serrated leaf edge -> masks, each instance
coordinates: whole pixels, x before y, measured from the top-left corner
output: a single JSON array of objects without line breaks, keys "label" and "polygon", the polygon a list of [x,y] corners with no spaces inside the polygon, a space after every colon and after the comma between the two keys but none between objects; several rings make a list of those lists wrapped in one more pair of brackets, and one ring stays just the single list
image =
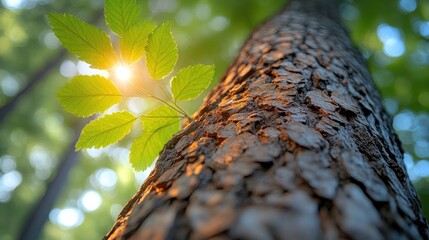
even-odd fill
[{"label": "serrated leaf edge", "polygon": [[[105,147],[116,143],[120,141],[122,139],[118,139],[114,142],[107,145],[100,144],[90,147],[80,147],[79,144],[81,140],[80,137],[77,143],[76,142],[75,150],[78,151],[82,149],[96,148]],[[139,118],[127,111],[122,111],[120,112],[116,112],[108,115],[118,114],[116,113],[122,113],[126,112],[134,116],[134,119],[131,120],[121,125],[111,129],[107,130],[96,135],[97,136],[98,136],[108,131],[111,131],[112,129],[116,129],[123,126],[128,124],[129,123],[134,121],[134,122]],[[83,133],[84,135],[85,129],[86,127],[92,123],[98,120],[102,119],[103,118],[98,118],[88,123],[82,130],[81,137]],[[132,128],[131,126],[130,130],[124,136],[128,135]],[[102,117],[109,116],[107,115],[106,115]]]},{"label": "serrated leaf edge", "polygon": [[[70,31],[74,33],[77,36],[83,41],[86,43],[97,52],[102,55],[105,60],[110,64],[110,67],[104,68],[100,68],[96,67],[91,64],[90,65],[95,68],[100,69],[107,69],[111,67],[115,64],[115,62],[111,62],[110,58],[106,57],[105,53],[104,53],[100,51],[94,46],[85,39],[79,34],[71,30],[68,26],[57,20],[60,23]],[[48,17],[55,17],[55,15],[61,15],[71,17],[76,19],[82,22],[83,23],[95,28],[100,31],[110,40],[110,38],[108,34],[94,25],[87,22],[71,14],[63,13],[48,13]],[[110,46],[112,47],[113,54],[115,52],[114,51],[113,47],[110,42]],[[60,39],[54,31],[55,36],[61,41]],[[81,57],[77,55],[81,60],[85,62],[87,62],[85,60],[81,59]],[[76,55],[77,54],[72,53],[66,48],[72,55]],[[52,29],[55,27],[51,25]]]}]

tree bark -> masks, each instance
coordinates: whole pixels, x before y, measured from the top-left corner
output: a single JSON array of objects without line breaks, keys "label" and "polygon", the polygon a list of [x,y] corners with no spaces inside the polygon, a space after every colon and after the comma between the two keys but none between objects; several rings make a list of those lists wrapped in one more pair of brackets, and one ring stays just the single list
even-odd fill
[{"label": "tree bark", "polygon": [[236,59],[217,86],[209,95],[200,111],[194,116],[195,120],[165,146],[153,171],[136,195],[129,201],[105,239],[370,239],[428,239],[428,226],[421,210],[421,204],[407,174],[399,141],[391,126],[391,118],[386,114],[363,59],[351,43],[345,30],[339,23],[335,1],[317,0],[297,0],[290,2],[283,11],[259,27],[247,41]]}]

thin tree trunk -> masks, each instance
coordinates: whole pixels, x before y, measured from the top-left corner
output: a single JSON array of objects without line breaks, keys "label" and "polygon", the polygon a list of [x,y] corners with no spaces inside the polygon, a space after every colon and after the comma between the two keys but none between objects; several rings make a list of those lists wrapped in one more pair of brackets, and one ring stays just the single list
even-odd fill
[{"label": "thin tree trunk", "polygon": [[51,211],[58,198],[67,184],[69,175],[74,166],[78,163],[79,159],[78,152],[75,151],[75,145],[79,137],[79,135],[84,125],[88,123],[88,121],[80,121],[75,123],[76,125],[74,128],[75,136],[66,151],[58,167],[54,178],[49,182],[43,195],[35,204],[29,213],[25,221],[20,230],[18,240],[35,240],[39,239]]},{"label": "thin tree trunk", "polygon": [[[52,71],[61,64],[67,53],[66,49],[62,49],[55,54],[51,59],[47,60],[45,64],[37,71],[29,77],[26,85],[4,105],[0,107],[0,123],[2,123],[17,106],[21,99],[28,94],[40,83],[47,78]],[[90,21],[90,23],[95,24],[100,20],[103,15],[103,11],[101,10],[95,13],[93,17]]]},{"label": "thin tree trunk", "polygon": [[202,108],[195,116],[195,121],[168,143],[161,154],[155,168],[138,193],[130,200],[105,239],[205,239],[213,237],[222,239],[428,239],[428,228],[418,198],[405,169],[400,144],[391,126],[391,119],[383,109],[380,99],[361,56],[352,45],[344,28],[339,24],[335,0],[297,0],[291,2],[285,10],[258,28],[246,43],[218,86],[212,91]]},{"label": "thin tree trunk", "polygon": [[47,61],[43,67],[42,67],[30,77],[27,84],[15,95],[4,105],[0,107],[0,124],[5,120],[9,113],[13,111],[18,104],[21,99],[26,95],[32,91],[37,84],[43,81],[49,74],[53,70],[60,64],[66,55],[66,50],[61,50],[55,54],[52,58]]}]

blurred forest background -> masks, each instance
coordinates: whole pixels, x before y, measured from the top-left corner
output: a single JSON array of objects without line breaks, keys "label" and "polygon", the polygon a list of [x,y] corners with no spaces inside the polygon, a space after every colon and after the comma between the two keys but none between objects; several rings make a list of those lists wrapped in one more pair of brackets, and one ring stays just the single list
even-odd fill
[{"label": "blurred forest background", "polygon": [[[16,239],[36,202],[42,197],[62,165],[56,181],[65,183],[64,187],[51,186],[51,196],[59,193],[42,233],[42,239],[99,239],[108,231],[122,207],[137,190],[150,171],[134,172],[128,162],[128,141],[107,148],[74,153],[74,140],[79,132],[83,121],[64,112],[57,102],[56,95],[57,89],[77,73],[88,74],[95,72],[82,62],[65,52],[50,29],[46,15],[50,12],[67,12],[106,29],[103,14],[104,0],[1,0],[0,11],[0,240]],[[386,109],[393,116],[395,129],[400,137],[405,152],[404,159],[410,176],[418,190],[425,214],[429,215],[429,0],[346,0],[340,5],[341,15],[350,32],[352,38],[366,59],[374,80],[383,97]],[[232,60],[243,42],[257,24],[280,10],[285,1],[274,0],[137,0],[144,10],[143,15],[159,23],[165,20],[174,20],[173,32],[178,43],[180,54],[177,68],[197,63],[216,64],[216,81]],[[146,102],[130,100],[125,105],[133,112],[141,112],[148,108]],[[203,99],[199,99],[185,106],[191,113],[197,109]],[[66,169],[72,169],[67,179]]]}]

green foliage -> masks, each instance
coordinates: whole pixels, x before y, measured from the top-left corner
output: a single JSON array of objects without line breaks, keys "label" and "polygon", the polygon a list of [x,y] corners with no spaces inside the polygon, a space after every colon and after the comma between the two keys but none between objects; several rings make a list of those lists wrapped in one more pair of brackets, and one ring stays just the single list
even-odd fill
[{"label": "green foliage", "polygon": [[126,111],[122,111],[111,114],[92,121],[87,125],[83,128],[82,133],[76,145],[76,150],[77,150],[95,147],[97,148],[104,147],[117,142],[126,136],[130,132],[133,125],[137,118],[133,115]]},{"label": "green foliage", "polygon": [[74,16],[67,14],[51,13],[48,15],[52,27],[55,34],[64,47],[68,49],[70,53],[77,55],[80,59],[92,65],[92,67],[102,69],[107,69],[113,66],[116,61],[116,55],[110,42],[109,36],[104,32],[96,27],[81,20]]},{"label": "green foliage", "polygon": [[145,21],[137,24],[129,29],[123,36],[120,40],[119,45],[120,45],[121,55],[124,62],[128,64],[131,64],[139,60],[144,54],[149,34],[155,29],[156,25],[149,21]]},{"label": "green foliage", "polygon": [[162,24],[150,35],[148,40],[148,44],[146,48],[146,60],[148,69],[150,74],[152,78],[157,79],[161,79],[168,75],[172,72],[175,65],[178,59],[178,50],[174,39],[170,30],[171,26],[171,22],[167,22]]},{"label": "green foliage", "polygon": [[179,117],[177,112],[169,107],[165,106],[160,106],[141,117],[143,124],[143,134],[133,142],[130,152],[130,161],[133,167],[137,170],[143,170],[151,165],[152,161],[159,153],[162,149],[164,145],[179,128]]},{"label": "green foliage", "polygon": [[106,0],[105,5],[105,18],[107,24],[113,32],[120,36],[122,36],[133,26],[139,22],[140,15],[141,11],[135,0]]},{"label": "green foliage", "polygon": [[171,81],[171,90],[175,100],[191,100],[197,98],[210,84],[214,74],[214,66],[210,66],[206,65],[198,64],[181,69]]},{"label": "green foliage", "polygon": [[66,110],[80,117],[87,117],[94,114],[103,112],[113,105],[120,102],[122,95],[113,83],[104,77],[97,75],[90,76],[78,75],[73,78],[61,88],[57,95],[60,103]]},{"label": "green foliage", "polygon": [[[118,47],[121,58],[118,59],[107,34],[93,26],[82,21],[71,15],[54,13],[49,15],[49,19],[56,35],[69,51],[96,68],[102,69],[113,70],[115,65],[136,64],[145,54],[147,69],[153,79],[163,79],[173,71],[178,59],[178,50],[171,31],[171,22],[164,22],[159,26],[147,20],[141,22],[139,18],[141,10],[134,0],[106,0],[105,15],[107,26],[120,37]],[[192,121],[186,112],[176,102],[195,99],[209,86],[214,74],[214,66],[198,64],[180,70],[170,83],[173,97],[168,89],[162,89],[165,98],[154,95],[147,89],[134,86],[145,94],[137,97],[154,99],[163,104],[143,116],[136,117],[127,111],[118,112],[100,117],[85,126],[76,145],[76,150],[83,149],[104,147],[115,143],[124,138],[131,130],[137,118],[141,119],[143,123],[143,134],[133,142],[130,152],[130,160],[133,167],[137,170],[143,170],[150,165],[162,149],[164,145],[179,129],[180,119],[187,118]],[[115,84],[114,77],[105,78],[99,75],[91,76],[78,75],[72,79],[59,90],[58,97],[59,101],[66,110],[80,117],[86,117],[97,113],[101,113],[128,97],[119,91]]]}]

